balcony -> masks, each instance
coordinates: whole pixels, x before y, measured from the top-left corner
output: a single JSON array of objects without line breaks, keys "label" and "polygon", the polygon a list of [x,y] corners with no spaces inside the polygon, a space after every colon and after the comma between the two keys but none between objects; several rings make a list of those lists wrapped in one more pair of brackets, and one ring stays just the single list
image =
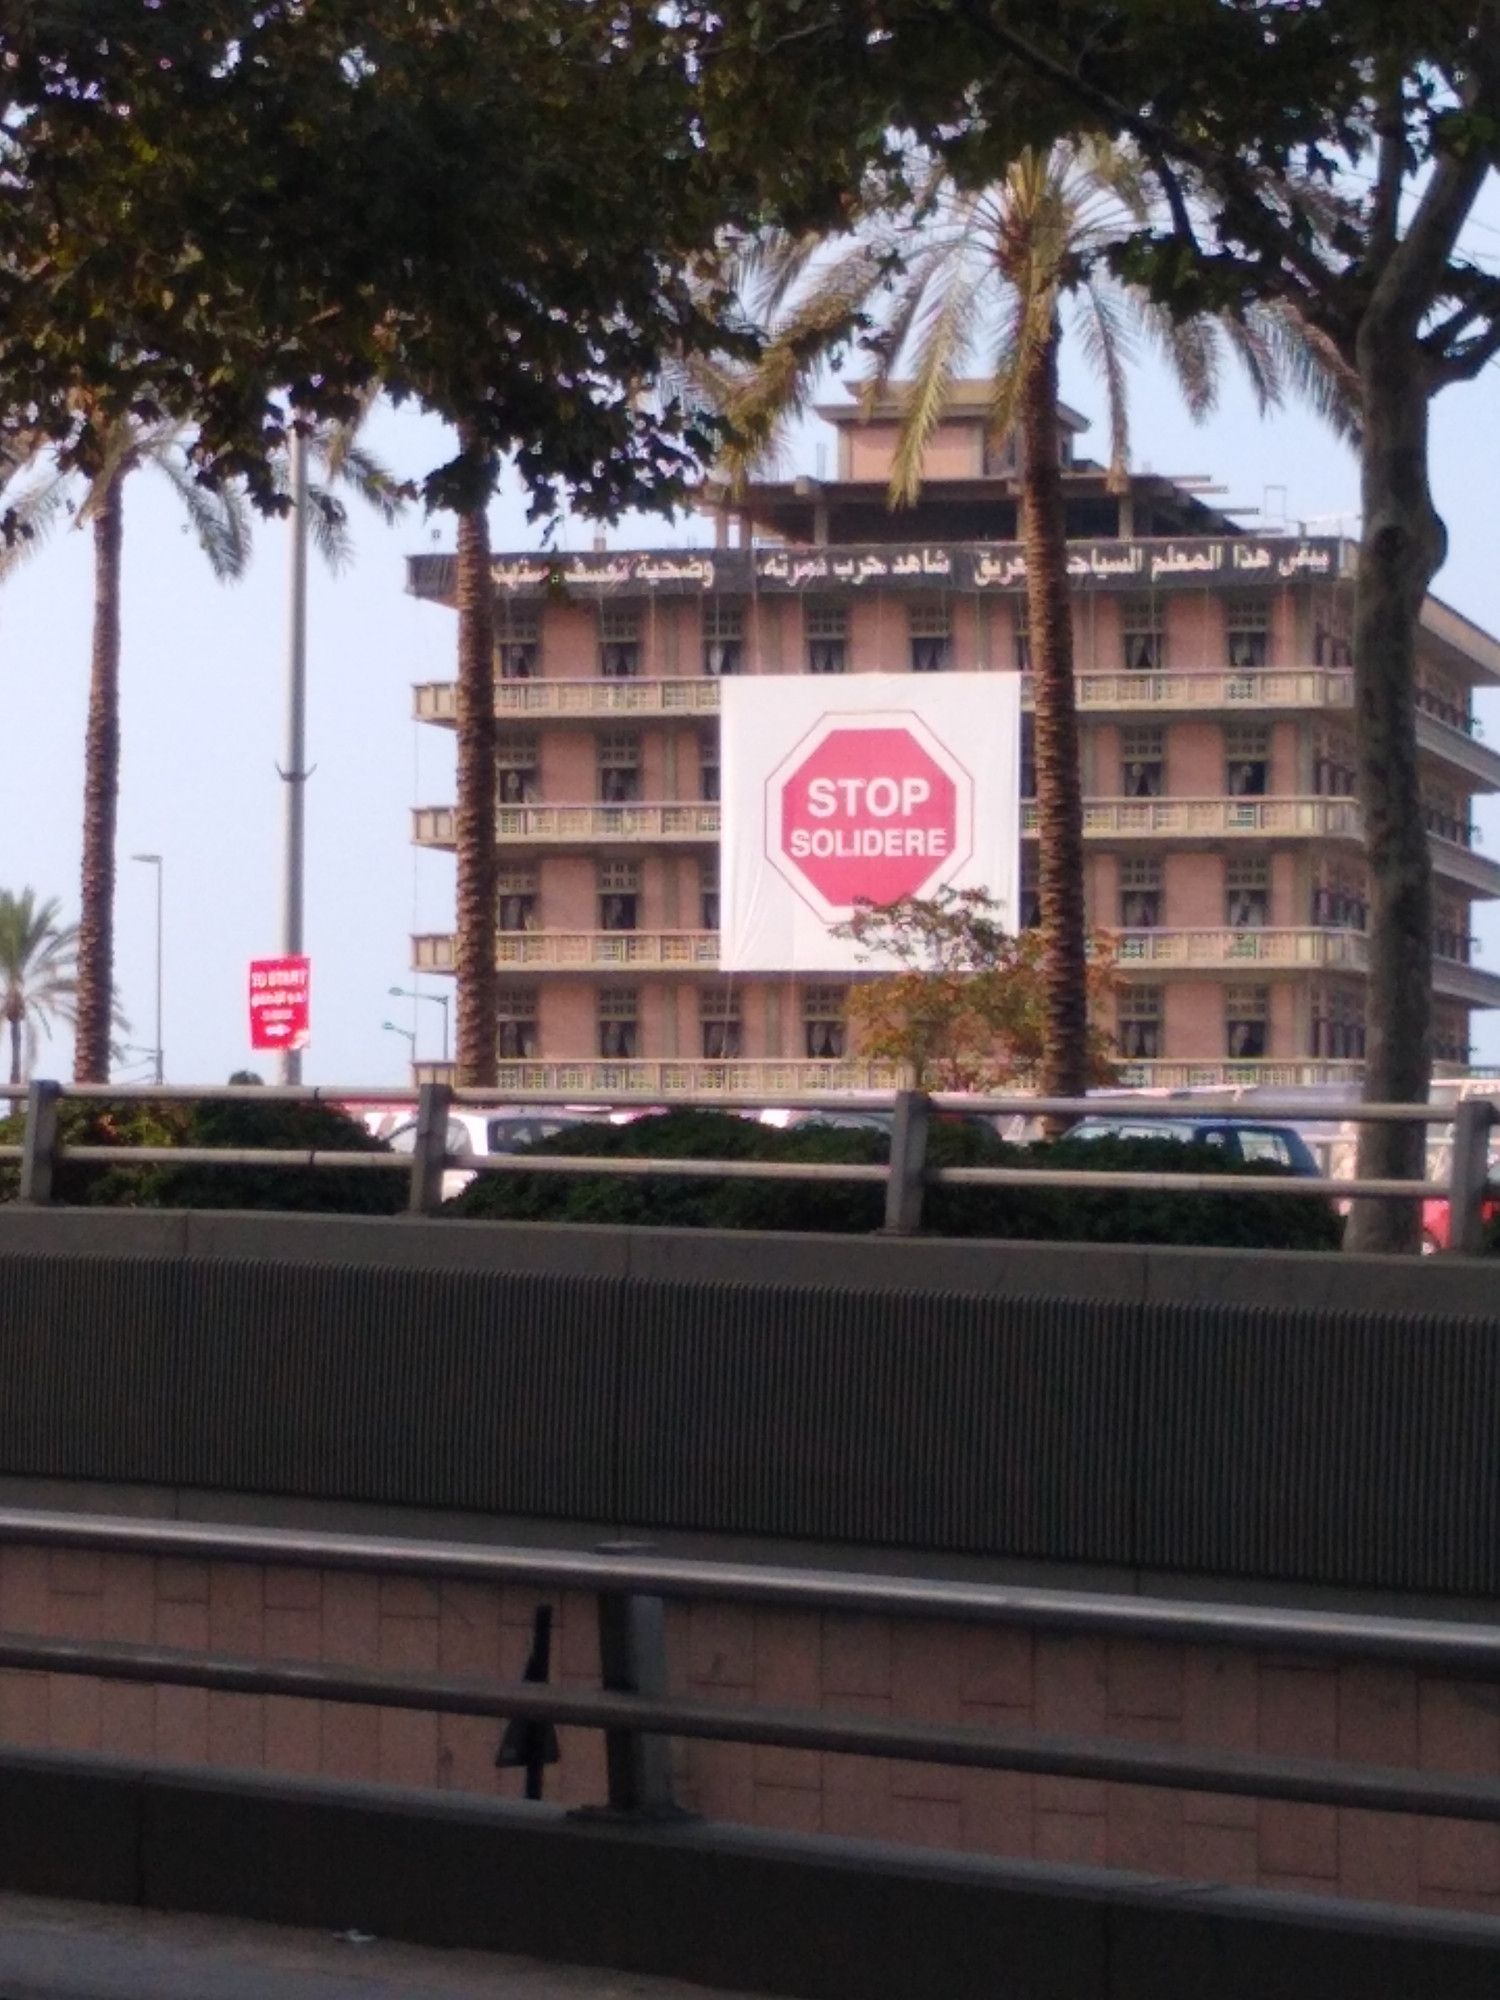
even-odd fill
[{"label": "balcony", "polygon": [[[1154,975],[1173,971],[1240,972],[1250,966],[1258,970],[1320,970],[1359,974],[1368,970],[1368,939],[1364,932],[1343,928],[1273,928],[1242,927],[1219,929],[1163,929],[1115,931],[1119,969],[1126,974],[1140,969]],[[1432,981],[1434,993],[1480,1007],[1500,1007],[1500,975],[1455,958],[1434,956]]]},{"label": "balcony", "polygon": [[[715,969],[719,961],[719,934],[715,931],[646,931],[574,932],[540,930],[498,935],[496,965],[505,969],[530,968],[556,970]],[[414,935],[411,962],[413,971],[452,972],[455,968],[453,935],[449,934]]]},{"label": "balcony", "polygon": [[[1183,838],[1212,842],[1243,837],[1261,839],[1303,838],[1357,840],[1360,833],[1359,809],[1353,800],[1321,797],[1185,798],[1162,797],[1143,799],[1091,799],[1084,803],[1084,834],[1092,839]],[[1037,806],[1030,799],[1022,804],[1022,832],[1030,836],[1037,833]]]},{"label": "balcony", "polygon": [[1123,1088],[1176,1090],[1261,1088],[1277,1089],[1359,1085],[1365,1068],[1361,1061],[1302,1058],[1267,1058],[1243,1061],[1159,1059],[1121,1061],[1116,1082]]},{"label": "balcony", "polygon": [[1367,964],[1367,940],[1362,932],[1331,928],[1236,927],[1219,929],[1164,929],[1114,931],[1120,969],[1238,971],[1245,967],[1365,971]]},{"label": "balcony", "polygon": [[[496,1100],[516,1092],[556,1094],[560,1099],[632,1097],[655,1101],[708,1095],[774,1106],[781,1099],[822,1092],[889,1091],[905,1087],[907,1079],[902,1065],[854,1059],[831,1061],[762,1058],[716,1061],[699,1059],[503,1061],[497,1065]],[[453,1064],[425,1063],[413,1065],[414,1082],[453,1082]]]},{"label": "balcony", "polygon": [[[717,715],[720,707],[719,680],[707,676],[691,679],[542,679],[498,681],[495,692],[496,717],[562,723],[627,718],[680,717],[691,719]],[[456,724],[456,685],[450,681],[419,684],[413,688],[413,714],[418,720],[451,727]]]},{"label": "balcony", "polygon": [[[504,844],[555,848],[590,847],[600,843],[710,844],[718,839],[721,812],[718,804],[668,804],[504,806],[497,810],[497,836]],[[452,850],[456,841],[456,812],[451,806],[412,809],[412,840],[418,846]]]},{"label": "balcony", "polygon": [[[1351,708],[1353,701],[1352,669],[1275,668],[1234,671],[1218,668],[1200,670],[1101,672],[1082,670],[1075,675],[1078,707],[1085,712],[1137,714],[1143,709],[1204,713],[1249,711],[1257,714]],[[1032,675],[1023,675],[1023,702],[1030,706]]]}]

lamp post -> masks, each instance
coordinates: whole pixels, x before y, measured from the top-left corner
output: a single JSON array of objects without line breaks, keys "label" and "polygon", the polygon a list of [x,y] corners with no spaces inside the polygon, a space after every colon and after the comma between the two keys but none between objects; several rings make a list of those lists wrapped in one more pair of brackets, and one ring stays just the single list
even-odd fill
[{"label": "lamp post", "polygon": [[163,1013],[163,859],[159,853],[138,853],[131,856],[132,861],[153,867],[156,875],[154,1047],[151,1052],[154,1060],[154,1082],[158,1085],[164,1084]]},{"label": "lamp post", "polygon": [[448,995],[423,993],[412,989],[404,989],[394,985],[389,991],[392,997],[403,997],[439,1005],[442,1010],[442,1059],[445,1064],[449,1061],[449,1017],[450,999]]},{"label": "lamp post", "polygon": [[[309,773],[305,767],[306,699],[307,440],[294,425],[289,442],[291,500],[287,655],[285,709],[285,765],[277,768],[286,788],[284,796],[281,949],[285,956],[300,957],[304,950],[305,787]],[[285,1085],[302,1082],[302,1050],[288,1047],[281,1056],[281,1080]]]},{"label": "lamp post", "polygon": [[417,1036],[414,1030],[406,1028],[387,1020],[381,1024],[384,1031],[394,1033],[408,1040],[411,1066],[415,1067],[416,1061],[416,1048]]}]

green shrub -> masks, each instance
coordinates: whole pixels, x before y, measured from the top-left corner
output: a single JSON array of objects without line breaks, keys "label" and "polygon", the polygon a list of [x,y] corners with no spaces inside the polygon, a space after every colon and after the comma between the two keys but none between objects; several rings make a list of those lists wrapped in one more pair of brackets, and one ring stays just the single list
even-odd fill
[{"label": "green shrub", "polygon": [[[944,1236],[1335,1249],[1340,1242],[1341,1220],[1327,1199],[1275,1193],[1281,1170],[1267,1166],[1231,1166],[1216,1149],[1185,1146],[1175,1141],[1091,1140],[1015,1147],[976,1122],[938,1120],[930,1132],[929,1157],[933,1165],[982,1165],[1165,1173],[1234,1172],[1247,1182],[1244,1193],[1203,1195],[1148,1191],[940,1187],[929,1190],[924,1210],[927,1233]],[[445,1211],[460,1217],[867,1234],[882,1225],[885,1192],[880,1184],[535,1174],[519,1170],[476,1178]],[[890,1142],[882,1131],[809,1125],[782,1130],[715,1112],[683,1110],[624,1124],[581,1123],[524,1151],[605,1158],[691,1158],[867,1163],[887,1160]]]},{"label": "green shrub", "polygon": [[[155,1208],[276,1210],[388,1215],[404,1209],[408,1190],[407,1176],[397,1171],[154,1164],[116,1167],[68,1163],[64,1158],[54,1179],[54,1201],[63,1205]],[[330,1106],[267,1101],[258,1103],[63,1103],[59,1121],[64,1144],[385,1152],[389,1149],[360,1123]],[[20,1176],[14,1167],[0,1170],[0,1200],[14,1200]],[[19,1144],[23,1124],[18,1114],[0,1124],[0,1137]]]}]

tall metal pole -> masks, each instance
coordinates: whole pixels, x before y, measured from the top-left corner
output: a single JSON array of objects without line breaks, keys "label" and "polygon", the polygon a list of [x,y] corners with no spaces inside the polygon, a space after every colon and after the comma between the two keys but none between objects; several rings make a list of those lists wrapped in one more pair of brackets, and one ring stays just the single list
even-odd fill
[{"label": "tall metal pole", "polygon": [[[285,730],[285,761],[280,774],[285,786],[283,830],[283,876],[281,948],[285,956],[302,956],[304,947],[305,784],[306,662],[307,457],[306,437],[294,429],[290,443],[291,528]],[[281,1055],[281,1082],[295,1085],[302,1081],[302,1052],[288,1047]]]},{"label": "tall metal pole", "polygon": [[155,972],[155,1015],[153,1056],[154,1082],[159,1085],[165,1083],[163,1037],[163,885],[164,869],[163,856],[155,853],[138,853],[131,856],[132,861],[154,867],[156,878]]},{"label": "tall metal pole", "polygon": [[163,899],[164,865],[159,855],[156,861],[155,1011],[154,1030],[155,1054],[155,1082],[159,1086],[165,1083],[163,1031]]}]

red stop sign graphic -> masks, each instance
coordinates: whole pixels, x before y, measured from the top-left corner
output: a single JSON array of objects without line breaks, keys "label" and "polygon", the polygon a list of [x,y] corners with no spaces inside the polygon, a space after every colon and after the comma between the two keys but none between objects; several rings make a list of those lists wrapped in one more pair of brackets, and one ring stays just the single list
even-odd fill
[{"label": "red stop sign graphic", "polygon": [[829,908],[846,912],[859,900],[882,904],[917,894],[933,880],[951,871],[961,837],[959,787],[910,726],[894,724],[866,728],[833,726],[782,781],[779,828],[767,827],[779,847],[778,866],[794,880],[799,874]]}]

